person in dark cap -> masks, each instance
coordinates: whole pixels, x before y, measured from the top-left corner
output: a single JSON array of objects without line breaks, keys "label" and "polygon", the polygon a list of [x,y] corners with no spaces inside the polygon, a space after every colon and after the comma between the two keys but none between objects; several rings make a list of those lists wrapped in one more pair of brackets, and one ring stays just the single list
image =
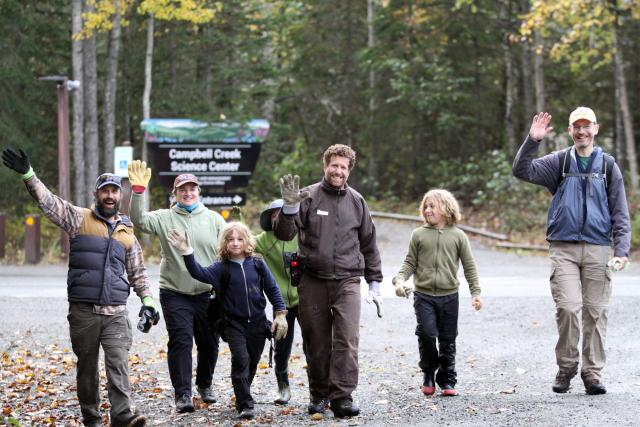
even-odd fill
[{"label": "person in dark cap", "polygon": [[195,410],[192,398],[192,351],[194,338],[197,348],[196,388],[203,402],[212,404],[217,400],[211,384],[218,357],[219,337],[210,330],[207,320],[207,310],[212,287],[208,284],[193,279],[185,267],[182,256],[166,239],[170,230],[175,229],[182,233],[187,233],[195,250],[197,261],[203,265],[211,265],[217,258],[217,244],[220,234],[226,223],[218,213],[208,209],[199,201],[200,191],[198,178],[191,174],[180,174],[175,178],[172,193],[177,202],[170,208],[144,212],[144,199],[152,170],[138,159],[127,166],[132,192],[130,211],[132,221],[143,232],[155,235],[159,238],[162,250],[160,273],[160,301],[169,337],[167,358],[170,376],[174,389],[177,412],[191,412]]},{"label": "person in dark cap", "polygon": [[115,427],[138,427],[146,425],[146,418],[131,410],[128,358],[133,336],[126,306],[131,287],[142,301],[143,311],[147,310],[157,324],[158,316],[149,287],[149,282],[140,245],[133,232],[133,227],[128,217],[118,212],[122,195],[121,177],[106,172],[97,178],[94,191],[95,203],[90,209],[75,206],[55,195],[36,176],[24,151],[16,152],[8,148],[2,152],[3,163],[9,168],[19,173],[28,190],[43,212],[52,222],[68,233],[70,240],[69,269],[67,283],[67,296],[69,303],[68,319],[72,349],[77,358],[76,372],[77,394],[84,426],[98,427],[101,423],[100,404],[99,355],[101,346],[104,354],[110,409],[111,425]]},{"label": "person in dark cap", "polygon": [[297,240],[285,241],[279,240],[273,232],[272,223],[283,205],[283,199],[276,199],[260,214],[260,226],[264,231],[256,236],[256,252],[262,255],[269,269],[272,273],[279,287],[287,309],[286,321],[289,326],[287,334],[284,339],[276,341],[275,348],[275,371],[278,387],[278,397],[274,402],[285,406],[291,398],[289,383],[289,375],[288,364],[291,353],[294,335],[294,322],[299,319],[298,310],[298,296],[297,283],[292,283],[292,278],[290,273],[292,256],[297,255],[298,246]]}]

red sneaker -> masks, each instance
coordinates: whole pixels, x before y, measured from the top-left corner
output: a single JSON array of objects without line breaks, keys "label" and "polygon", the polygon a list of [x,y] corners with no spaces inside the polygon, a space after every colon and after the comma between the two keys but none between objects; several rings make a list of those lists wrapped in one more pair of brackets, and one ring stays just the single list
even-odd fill
[{"label": "red sneaker", "polygon": [[431,396],[434,395],[436,389],[435,386],[422,386],[421,389],[422,393],[427,396]]},{"label": "red sneaker", "polygon": [[453,386],[449,385],[444,385],[442,388],[441,395],[444,396],[456,396],[459,394],[458,393]]}]

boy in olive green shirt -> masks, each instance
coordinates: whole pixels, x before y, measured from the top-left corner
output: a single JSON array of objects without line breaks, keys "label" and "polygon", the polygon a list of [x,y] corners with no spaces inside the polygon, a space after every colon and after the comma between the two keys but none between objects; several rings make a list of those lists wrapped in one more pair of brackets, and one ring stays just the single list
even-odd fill
[{"label": "boy in olive green shirt", "polygon": [[443,396],[456,396],[457,374],[455,368],[457,325],[459,305],[458,290],[460,284],[457,275],[459,263],[462,262],[465,277],[468,283],[472,297],[472,306],[479,311],[483,304],[481,298],[476,267],[467,237],[464,232],[455,226],[460,220],[460,211],[457,201],[451,193],[445,190],[436,189],[426,193],[421,203],[420,209],[426,224],[413,231],[407,255],[399,273],[393,280],[397,295],[408,298],[412,291],[404,282],[414,275],[414,308],[417,320],[416,334],[418,338],[420,358],[419,365],[424,375],[422,391],[427,396],[434,395],[436,382],[440,386]]}]

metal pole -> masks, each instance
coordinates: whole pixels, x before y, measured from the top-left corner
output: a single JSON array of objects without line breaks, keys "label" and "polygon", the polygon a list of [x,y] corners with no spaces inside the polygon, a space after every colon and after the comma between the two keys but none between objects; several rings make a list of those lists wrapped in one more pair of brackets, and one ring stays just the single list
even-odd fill
[{"label": "metal pole", "polygon": [[[69,171],[69,108],[67,78],[65,77],[57,86],[58,104],[58,157],[59,179],[59,194],[62,199],[69,201],[71,197]],[[69,236],[65,231],[61,231],[61,237],[60,244],[62,252],[61,259],[68,259],[69,249]]]}]

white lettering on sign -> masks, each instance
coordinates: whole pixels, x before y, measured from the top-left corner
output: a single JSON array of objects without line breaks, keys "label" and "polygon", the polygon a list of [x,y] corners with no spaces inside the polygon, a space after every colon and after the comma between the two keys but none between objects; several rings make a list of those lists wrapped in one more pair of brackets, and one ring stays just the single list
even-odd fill
[{"label": "white lettering on sign", "polygon": [[202,196],[201,200],[205,205],[226,206],[230,206],[236,204],[238,204],[243,201],[242,197],[238,195],[226,195],[224,196]]},{"label": "white lettering on sign", "polygon": [[214,154],[213,149],[209,148],[204,150],[199,149],[191,150],[177,149],[173,148],[169,150],[169,159],[187,159],[191,161],[198,159],[214,159]]},{"label": "white lettering on sign", "polygon": [[216,149],[214,153],[215,159],[241,159],[242,157],[241,151],[238,149],[228,150],[220,149]]},{"label": "white lettering on sign", "polygon": [[170,168],[171,172],[207,172],[207,163],[190,163],[186,161],[171,161]]},{"label": "white lettering on sign", "polygon": [[212,161],[208,163],[209,167],[209,172],[234,172],[239,170],[240,163],[224,162],[219,163],[219,162]]}]

